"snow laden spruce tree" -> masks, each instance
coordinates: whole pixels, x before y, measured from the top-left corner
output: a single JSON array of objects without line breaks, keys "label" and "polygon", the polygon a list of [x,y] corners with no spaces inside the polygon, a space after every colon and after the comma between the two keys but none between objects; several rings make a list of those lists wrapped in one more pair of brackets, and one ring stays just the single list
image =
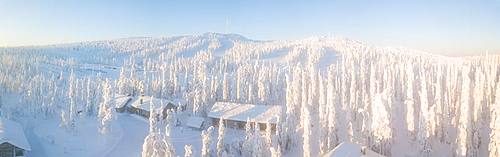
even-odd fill
[{"label": "snow laden spruce tree", "polygon": [[252,154],[252,157],[263,157],[265,156],[265,152],[263,151],[267,150],[264,148],[266,148],[264,140],[263,140],[260,132],[260,128],[258,124],[253,125],[255,126],[253,131],[254,131],[252,142],[251,153],[249,154]]},{"label": "snow laden spruce tree", "polygon": [[144,142],[142,148],[142,157],[153,157],[153,155],[157,155],[159,157],[159,154],[154,154],[155,152],[158,153],[158,150],[160,150],[156,144],[161,140],[157,126],[158,122],[157,116],[153,106],[153,101],[150,101],[150,105],[149,124],[149,132],[147,136],[145,137]]},{"label": "snow laden spruce tree", "polygon": [[489,157],[496,157],[500,156],[500,83],[497,83],[496,88],[496,93],[494,102],[491,107],[491,117],[490,128],[492,128],[490,135],[490,140],[488,148],[489,152]]},{"label": "snow laden spruce tree", "polygon": [[252,156],[253,141],[252,141],[254,137],[254,132],[253,132],[251,123],[249,119],[247,117],[247,120],[245,124],[245,138],[240,148],[241,151],[243,156]]},{"label": "snow laden spruce tree", "polygon": [[217,145],[217,156],[219,157],[223,157],[227,156],[227,152],[225,150],[224,143],[224,139],[225,129],[223,117],[221,117],[219,121],[218,130],[218,134]]},{"label": "snow laden spruce tree", "polygon": [[201,136],[202,140],[201,157],[210,157],[212,152],[211,150],[212,150],[211,146],[212,140],[212,136],[214,128],[213,125],[206,130],[202,131]]},{"label": "snow laden spruce tree", "polygon": [[464,66],[462,70],[461,76],[462,78],[462,85],[460,98],[459,111],[460,115],[459,119],[458,134],[457,141],[456,156],[462,157],[466,157],[468,152],[469,146],[471,143],[471,137],[470,133],[471,125],[472,121],[471,123],[470,101],[469,102],[470,94],[470,87],[469,68],[468,66]]},{"label": "snow laden spruce tree", "polygon": [[109,80],[107,78],[103,83],[102,101],[99,107],[98,115],[97,115],[99,122],[99,132],[102,134],[106,134],[110,132],[111,128],[111,124],[112,122],[115,118],[115,109],[114,111],[115,104],[114,91],[112,86]]},{"label": "snow laden spruce tree", "polygon": [[68,131],[75,131],[77,114],[76,99],[76,90],[75,83],[76,85],[75,79],[76,79],[72,69],[68,82],[68,88],[67,92],[69,104],[69,108],[68,108],[67,112],[63,110],[61,112],[61,126],[67,130]]}]

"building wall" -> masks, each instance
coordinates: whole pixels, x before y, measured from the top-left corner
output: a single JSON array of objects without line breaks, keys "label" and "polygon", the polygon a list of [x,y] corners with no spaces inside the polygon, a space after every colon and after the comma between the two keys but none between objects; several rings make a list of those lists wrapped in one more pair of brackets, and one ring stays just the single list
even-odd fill
[{"label": "building wall", "polygon": [[24,150],[16,147],[13,145],[9,143],[5,142],[5,143],[0,144],[0,157],[13,157],[14,155],[19,156],[23,156],[24,152]]},{"label": "building wall", "polygon": [[[246,121],[240,121],[228,120],[224,120],[225,127],[233,128],[238,129],[244,130],[246,125]],[[212,124],[214,127],[218,127],[219,123],[219,118],[211,118],[212,120]],[[259,126],[261,131],[265,131],[267,126],[267,124],[265,123],[257,123]],[[276,124],[273,124],[272,122],[271,127],[272,131],[275,132],[276,130]],[[255,123],[253,122],[251,122],[252,129],[254,126],[255,128]]]},{"label": "building wall", "polygon": [[[128,107],[127,110],[130,113],[135,114],[141,116],[145,118],[149,118],[150,114],[150,111],[148,111],[138,108],[132,107]],[[163,118],[166,118],[167,114],[167,108],[164,108],[162,112],[163,114]]]},{"label": "building wall", "polygon": [[129,110],[128,111],[133,114],[134,114],[147,118],[149,118],[149,111],[146,111],[139,108],[131,107],[127,109]]}]

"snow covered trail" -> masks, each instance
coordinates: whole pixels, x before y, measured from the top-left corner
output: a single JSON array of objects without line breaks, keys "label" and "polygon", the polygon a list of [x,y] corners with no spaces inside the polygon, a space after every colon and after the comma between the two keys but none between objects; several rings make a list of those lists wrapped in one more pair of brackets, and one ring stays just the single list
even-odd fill
[{"label": "snow covered trail", "polygon": [[147,135],[149,126],[148,123],[144,121],[130,115],[124,114],[119,114],[117,120],[118,124],[123,128],[123,136],[119,143],[113,149],[106,157],[141,157],[142,146],[145,136]]}]

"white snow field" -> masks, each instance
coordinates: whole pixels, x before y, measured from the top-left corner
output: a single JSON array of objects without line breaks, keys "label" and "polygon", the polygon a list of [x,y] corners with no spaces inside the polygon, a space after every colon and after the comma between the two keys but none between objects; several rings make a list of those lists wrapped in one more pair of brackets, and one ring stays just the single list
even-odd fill
[{"label": "white snow field", "polygon": [[[264,41],[253,40],[234,34],[205,33],[201,35],[149,38],[132,38],[40,46],[8,47],[0,49],[0,107],[1,117],[21,124],[31,149],[26,155],[33,157],[77,157],[204,156],[258,156],[317,157],[326,155],[342,143],[349,143],[356,146],[356,150],[345,147],[343,152],[357,151],[361,147],[378,155],[400,157],[441,157],[445,156],[500,157],[500,55],[492,55],[465,57],[446,57],[403,48],[382,48],[346,38],[332,37],[314,37],[298,40]],[[161,103],[146,101],[140,107],[146,110],[153,108],[147,118],[129,112],[117,113],[116,107],[128,106],[125,95],[130,95],[132,103],[141,95],[150,98],[170,100],[185,107],[163,113]],[[210,111],[215,103],[223,114],[217,116],[227,121],[217,121],[210,118]],[[245,123],[245,119],[262,123],[277,123],[276,128]],[[206,123],[197,130],[202,120]]]}]

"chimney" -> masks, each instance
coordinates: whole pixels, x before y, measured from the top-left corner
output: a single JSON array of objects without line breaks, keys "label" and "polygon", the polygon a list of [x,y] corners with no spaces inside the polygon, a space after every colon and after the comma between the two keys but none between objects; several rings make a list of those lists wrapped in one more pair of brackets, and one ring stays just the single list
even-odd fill
[{"label": "chimney", "polygon": [[144,95],[143,93],[140,97],[140,104],[143,104],[143,99]]}]

